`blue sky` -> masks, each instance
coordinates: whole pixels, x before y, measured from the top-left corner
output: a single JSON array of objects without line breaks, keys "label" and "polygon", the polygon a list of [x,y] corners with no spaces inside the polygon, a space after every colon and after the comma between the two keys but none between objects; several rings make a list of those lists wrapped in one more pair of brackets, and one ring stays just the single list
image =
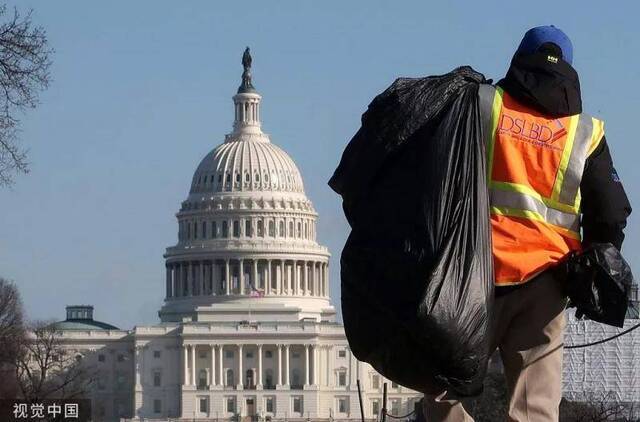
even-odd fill
[{"label": "blue sky", "polygon": [[[636,2],[615,2],[615,6],[586,7],[583,2],[538,2],[525,6],[521,2],[256,1],[214,2],[122,1],[104,2],[27,0],[14,3],[20,10],[34,9],[33,20],[45,27],[55,52],[51,88],[42,95],[40,106],[23,117],[21,138],[30,151],[31,173],[20,177],[13,188],[0,190],[0,274],[19,284],[29,318],[63,318],[65,304],[94,304],[96,318],[125,328],[155,322],[164,292],[163,248],[176,243],[177,225],[174,215],[188,191],[192,174],[202,157],[229,133],[233,118],[231,97],[240,82],[242,49],[252,46],[254,84],[263,96],[262,111],[263,129],[294,158],[303,174],[306,191],[320,214],[318,237],[332,251],[331,285],[334,305],[339,308],[339,255],[348,231],[337,196],[326,186],[344,147],[359,126],[359,118],[371,99],[399,76],[419,76],[445,72],[467,63],[494,80],[502,76],[524,31],[532,26],[552,23],[564,29],[574,42],[574,64],[580,74],[586,111],[605,120],[612,156],[633,205],[640,204],[637,126],[640,98],[640,33],[636,18],[640,12]],[[631,217],[624,253],[636,270],[640,261],[637,215]]]}]

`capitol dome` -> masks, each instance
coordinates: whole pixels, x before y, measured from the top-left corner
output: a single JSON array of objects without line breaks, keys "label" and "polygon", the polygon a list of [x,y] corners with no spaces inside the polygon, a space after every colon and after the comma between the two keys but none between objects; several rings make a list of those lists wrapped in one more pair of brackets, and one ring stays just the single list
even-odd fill
[{"label": "capitol dome", "polygon": [[234,97],[234,118],[233,131],[224,137],[224,142],[205,155],[194,173],[189,193],[176,216],[178,220],[178,243],[166,250],[166,301],[159,313],[162,321],[203,321],[225,319],[270,320],[274,317],[296,320],[311,318],[318,321],[333,321],[336,313],[329,300],[328,249],[316,242],[317,213],[305,194],[302,176],[293,160],[262,131],[260,119],[261,97],[252,85],[250,61],[242,76],[242,83]]}]

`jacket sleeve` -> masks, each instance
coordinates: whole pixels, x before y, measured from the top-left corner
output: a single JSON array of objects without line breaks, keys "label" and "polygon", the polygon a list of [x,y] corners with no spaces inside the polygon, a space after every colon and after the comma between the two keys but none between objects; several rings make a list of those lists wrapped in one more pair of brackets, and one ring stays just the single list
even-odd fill
[{"label": "jacket sleeve", "polygon": [[626,226],[626,221],[632,210],[626,194],[614,166],[606,140],[603,135],[603,139],[587,160],[580,188],[582,197],[581,204],[583,239],[583,245],[587,246],[592,243],[611,243],[620,250],[624,239],[623,230]]}]

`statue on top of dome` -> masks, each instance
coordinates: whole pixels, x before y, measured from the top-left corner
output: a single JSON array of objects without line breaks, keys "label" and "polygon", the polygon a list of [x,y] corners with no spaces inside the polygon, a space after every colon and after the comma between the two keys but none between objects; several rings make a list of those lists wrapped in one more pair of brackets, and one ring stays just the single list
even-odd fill
[{"label": "statue on top of dome", "polygon": [[244,70],[242,76],[242,84],[238,89],[238,93],[255,92],[255,88],[252,84],[251,68],[252,62],[252,58],[250,52],[250,48],[246,46],[242,59],[242,63]]}]

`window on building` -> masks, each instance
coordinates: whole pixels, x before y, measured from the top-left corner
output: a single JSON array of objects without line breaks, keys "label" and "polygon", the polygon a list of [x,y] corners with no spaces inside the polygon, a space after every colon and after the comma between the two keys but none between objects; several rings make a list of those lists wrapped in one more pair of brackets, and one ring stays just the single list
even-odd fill
[{"label": "window on building", "polygon": [[266,397],[265,400],[265,406],[266,412],[273,413],[274,413],[274,397]]},{"label": "window on building", "polygon": [[259,182],[259,173],[256,172],[254,175],[254,182],[257,182],[255,183]]},{"label": "window on building", "polygon": [[292,352],[292,358],[295,359],[300,358],[300,353],[298,352]]},{"label": "window on building", "polygon": [[226,381],[226,385],[229,386],[233,386],[235,385],[234,378],[234,372],[232,369],[228,369],[227,372]]},{"label": "window on building", "polygon": [[232,350],[226,350],[225,353],[225,357],[231,359],[234,357],[234,351]]},{"label": "window on building", "polygon": [[240,236],[240,222],[236,220],[234,221],[233,222],[233,236],[237,238],[241,237]]},{"label": "window on building", "polygon": [[391,401],[391,414],[396,416],[400,414],[400,400],[398,399],[394,399],[392,400]]},{"label": "window on building", "polygon": [[246,354],[246,358],[253,358],[254,354],[253,355],[253,351],[247,351]]},{"label": "window on building", "polygon": [[206,239],[207,235],[207,222],[205,221],[203,221],[201,225],[201,231],[202,229],[201,237],[204,239]]},{"label": "window on building", "polygon": [[154,399],[153,406],[154,410],[154,414],[155,412],[157,414],[162,412],[162,401],[159,399]]},{"label": "window on building", "polygon": [[380,404],[378,400],[373,400],[372,403],[371,410],[372,408],[372,413],[377,420],[378,415],[379,417],[380,411]]},{"label": "window on building", "polygon": [[235,179],[236,183],[240,183],[241,179],[240,173],[236,173],[235,175]]},{"label": "window on building", "polygon": [[216,237],[217,239],[217,223],[216,221],[212,221],[211,224],[211,237],[215,239]]},{"label": "window on building", "polygon": [[294,396],[293,399],[293,412],[299,413],[303,413],[303,398],[300,396]]},{"label": "window on building", "polygon": [[297,228],[296,237],[299,238],[301,237],[301,222],[297,222]]},{"label": "window on building", "polygon": [[268,223],[268,235],[271,237],[275,237],[275,224],[273,220],[270,220]]},{"label": "window on building", "polygon": [[99,354],[98,357],[98,361],[101,362],[105,362],[106,358],[104,354]]},{"label": "window on building", "polygon": [[273,356],[273,352],[271,350],[267,350],[266,352],[265,350],[265,358],[272,358]]},{"label": "window on building", "polygon": [[228,397],[226,401],[226,411],[230,413],[235,413],[236,411],[235,402],[235,398],[233,397]]},{"label": "window on building", "polygon": [[246,183],[250,182],[250,175],[247,171],[245,174],[245,182],[248,182]]},{"label": "window on building", "polygon": [[162,383],[161,371],[157,370],[153,372],[153,384],[155,387],[159,387],[163,384]]},{"label": "window on building", "polygon": [[117,357],[117,361],[120,362],[124,362],[125,360],[125,358],[123,354],[118,354]]},{"label": "window on building", "polygon": [[200,350],[202,351],[199,352],[199,358],[202,359],[206,359],[207,357],[207,353],[208,352]]},{"label": "window on building", "polygon": [[153,357],[157,359],[161,358],[161,351],[159,350],[154,350],[153,353]]},{"label": "window on building", "polygon": [[348,413],[349,411],[349,403],[348,398],[344,397],[342,397],[338,399],[338,412],[341,413]]},{"label": "window on building", "polygon": [[98,377],[97,378],[97,386],[98,390],[104,390],[108,381],[106,376],[100,376]]},{"label": "window on building", "polygon": [[200,397],[199,400],[199,409],[200,413],[207,413],[209,412],[208,399],[207,397]]},{"label": "window on building", "polygon": [[377,375],[373,375],[372,378],[372,388],[375,389],[379,389],[380,387],[380,377]]},{"label": "window on building", "polygon": [[340,349],[338,352],[338,357],[343,358],[347,357],[346,356],[346,349]]},{"label": "window on building", "polygon": [[288,237],[293,237],[293,228],[294,224],[291,220],[289,223]]},{"label": "window on building", "polygon": [[285,225],[284,221],[280,221],[279,224],[279,236],[281,237],[285,237]]},{"label": "window on building", "polygon": [[342,370],[338,372],[338,385],[341,386],[346,386],[346,371]]},{"label": "window on building", "polygon": [[264,224],[262,220],[258,220],[257,223],[257,236],[260,237],[264,237]]},{"label": "window on building", "polygon": [[118,374],[116,379],[118,391],[125,387],[125,384],[126,380],[124,375],[120,373],[121,374]]},{"label": "window on building", "polygon": [[398,388],[398,384],[396,382],[392,382],[391,384],[391,388]]},{"label": "window on building", "polygon": [[245,220],[245,236],[247,237],[251,237],[252,235],[251,224],[251,220]]},{"label": "window on building", "polygon": [[194,239],[198,239],[198,225],[197,221],[194,221],[193,224],[193,237]]},{"label": "window on building", "polygon": [[227,221],[223,221],[222,224],[222,237],[224,238],[228,238],[228,225]]}]

